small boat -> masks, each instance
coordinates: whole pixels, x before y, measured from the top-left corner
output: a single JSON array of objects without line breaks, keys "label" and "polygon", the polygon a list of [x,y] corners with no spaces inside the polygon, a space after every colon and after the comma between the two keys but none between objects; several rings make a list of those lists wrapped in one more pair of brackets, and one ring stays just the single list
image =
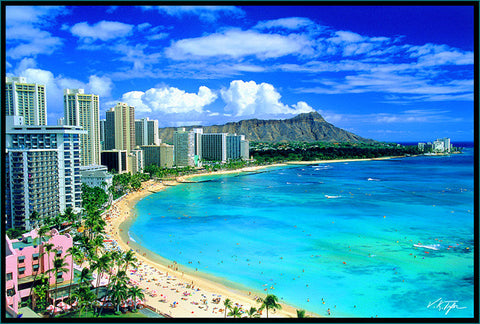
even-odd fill
[{"label": "small boat", "polygon": [[369,181],[380,181],[380,179],[370,178],[366,179]]}]

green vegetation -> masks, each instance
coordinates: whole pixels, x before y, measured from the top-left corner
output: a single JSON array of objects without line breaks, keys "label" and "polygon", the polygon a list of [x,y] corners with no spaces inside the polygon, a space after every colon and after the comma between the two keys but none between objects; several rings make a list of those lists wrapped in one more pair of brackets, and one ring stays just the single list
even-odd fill
[{"label": "green vegetation", "polygon": [[178,176],[186,175],[196,173],[195,168],[191,167],[187,167],[167,168],[161,167],[154,165],[149,165],[144,168],[144,172],[149,175],[150,178],[154,178],[168,180],[174,180]]},{"label": "green vegetation", "polygon": [[131,173],[124,173],[120,174],[114,174],[112,185],[109,189],[113,196],[113,200],[117,199],[127,193],[133,190],[139,190],[141,187],[141,183],[149,179],[149,175],[144,173],[137,173],[132,175]]},{"label": "green vegetation", "polygon": [[271,309],[275,310],[280,309],[278,310],[282,309],[282,305],[278,303],[278,297],[274,295],[270,294],[267,294],[267,295],[264,299],[260,298],[256,300],[261,303],[261,305],[259,309],[260,310],[266,309],[266,316],[268,319],[268,310]]},{"label": "green vegetation", "polygon": [[104,206],[108,201],[108,195],[105,190],[99,187],[90,187],[86,184],[82,184],[82,204],[83,208],[88,209],[98,209]]},{"label": "green vegetation", "polygon": [[346,159],[354,159],[375,158],[391,156],[413,155],[421,153],[416,146],[405,146],[389,143],[377,143],[373,144],[355,143],[335,143],[315,142],[311,143],[301,142],[279,143],[255,143],[251,143],[250,152],[253,158],[260,164],[281,162],[288,161],[308,161],[323,160]]}]

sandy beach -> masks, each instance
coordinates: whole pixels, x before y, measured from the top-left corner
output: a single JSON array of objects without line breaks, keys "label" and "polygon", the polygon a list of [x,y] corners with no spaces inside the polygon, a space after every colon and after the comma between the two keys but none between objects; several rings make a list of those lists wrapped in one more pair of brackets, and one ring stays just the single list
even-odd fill
[{"label": "sandy beach", "polygon": [[[256,295],[252,292],[237,290],[207,279],[189,273],[183,272],[180,265],[175,265],[167,260],[159,261],[158,256],[152,256],[153,252],[147,251],[129,240],[128,235],[121,225],[132,216],[135,204],[141,199],[152,193],[165,189],[166,185],[151,181],[144,183],[141,190],[129,194],[114,204],[105,216],[107,221],[107,233],[113,241],[109,243],[113,249],[116,245],[125,251],[130,249],[134,250],[139,261],[137,269],[129,269],[128,274],[132,282],[142,288],[145,293],[145,303],[153,307],[160,312],[175,318],[200,317],[208,318],[225,317],[223,304],[226,298],[230,298],[233,307],[237,306],[246,312],[252,307],[259,308],[261,304],[255,300]],[[269,311],[268,318],[289,318],[296,317],[296,309],[282,303],[282,309],[275,312]],[[167,185],[176,185],[179,182],[169,181]],[[266,317],[265,309],[260,317]],[[248,172],[257,170],[249,168]]]},{"label": "sandy beach", "polygon": [[[218,282],[185,271],[182,266],[162,258],[154,253],[131,241],[128,235],[128,229],[135,216],[134,211],[135,206],[138,201],[153,193],[163,190],[168,186],[177,185],[194,177],[218,174],[227,174],[245,172],[254,172],[271,167],[278,167],[295,164],[311,164],[341,162],[348,162],[389,159],[398,157],[388,157],[373,159],[357,159],[290,162],[265,166],[249,167],[237,170],[221,171],[177,177],[177,181],[166,181],[162,183],[151,180],[143,183],[139,191],[133,192],[115,202],[104,216],[107,223],[106,231],[110,240],[108,248],[119,248],[125,251],[132,249],[139,260],[137,269],[129,269],[128,274],[132,283],[144,289],[146,304],[169,316],[182,318],[201,317],[208,318],[225,317],[223,302],[227,297],[232,301],[232,306],[237,306],[245,313],[252,307],[259,308],[261,304],[256,301],[257,296],[264,297],[266,295],[228,287]],[[269,311],[268,318],[296,318],[296,308],[282,303],[282,309],[275,312]],[[321,317],[317,314],[307,312],[307,316]],[[260,317],[266,317],[265,309]],[[248,316],[244,313],[242,317]]]}]

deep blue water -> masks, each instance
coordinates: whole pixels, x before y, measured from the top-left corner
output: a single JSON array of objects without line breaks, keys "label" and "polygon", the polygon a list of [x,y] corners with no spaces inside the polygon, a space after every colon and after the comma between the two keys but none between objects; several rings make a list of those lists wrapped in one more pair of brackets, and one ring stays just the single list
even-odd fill
[{"label": "deep blue water", "polygon": [[[329,307],[332,316],[373,317],[473,317],[474,217],[473,149],[467,149],[464,154],[429,157],[416,157],[378,161],[328,163],[311,166],[277,168],[264,173],[196,178],[211,181],[175,186],[145,198],[136,205],[138,216],[130,229],[130,235],[136,242],[168,259],[231,282],[239,283],[258,294],[267,290],[293,306],[324,315]],[[439,311],[436,304],[427,306],[440,298],[444,301],[456,301],[457,308]],[[415,247],[414,243],[429,247]]]}]

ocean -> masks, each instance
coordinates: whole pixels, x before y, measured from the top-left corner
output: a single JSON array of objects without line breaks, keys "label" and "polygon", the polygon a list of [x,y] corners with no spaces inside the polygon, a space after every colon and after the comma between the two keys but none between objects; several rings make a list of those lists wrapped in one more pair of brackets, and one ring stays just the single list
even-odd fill
[{"label": "ocean", "polygon": [[262,172],[192,178],[198,182],[171,187],[142,199],[136,206],[136,217],[129,230],[130,237],[139,244],[169,260],[175,261],[192,271],[216,277],[220,282],[250,291],[256,295],[272,293],[288,304],[323,316],[369,318],[373,317],[392,318],[441,318],[474,317],[474,163],[473,148],[466,148],[464,153],[445,156],[423,156],[377,161],[340,162],[266,169]]}]

